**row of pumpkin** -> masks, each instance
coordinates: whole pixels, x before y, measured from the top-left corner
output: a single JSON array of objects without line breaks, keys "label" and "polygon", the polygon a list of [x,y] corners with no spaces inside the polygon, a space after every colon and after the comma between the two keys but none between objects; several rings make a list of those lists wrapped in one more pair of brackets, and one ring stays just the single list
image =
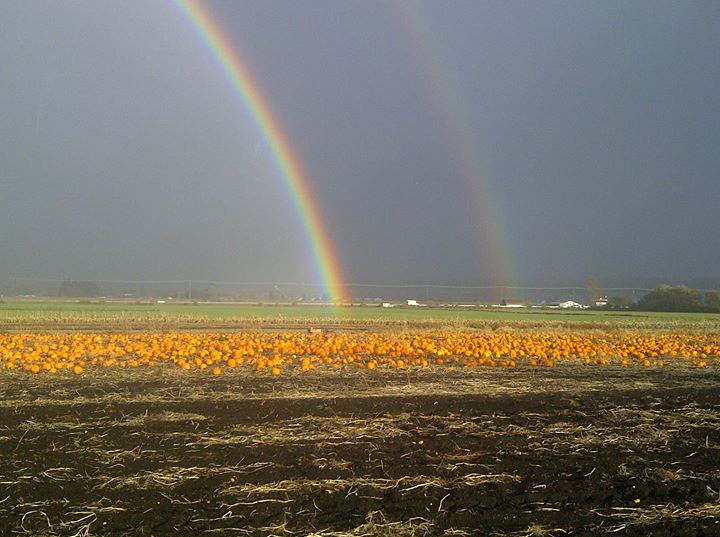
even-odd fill
[{"label": "row of pumpkin", "polygon": [[10,334],[0,335],[0,367],[5,370],[20,369],[35,373],[71,370],[78,375],[92,368],[130,368],[172,365],[187,370],[208,370],[217,376],[227,369],[246,367],[276,375],[288,370],[308,371],[320,367],[340,368],[349,367],[371,370],[380,368],[489,366],[494,367],[540,366],[551,367],[560,362],[573,362],[591,365],[656,366],[662,367],[679,360],[700,367],[716,364],[720,355],[720,339],[711,333],[664,333],[570,334],[534,333],[528,334],[460,332],[398,333],[306,333],[302,332],[270,333],[253,332],[205,333],[172,332],[168,333],[128,333]]}]

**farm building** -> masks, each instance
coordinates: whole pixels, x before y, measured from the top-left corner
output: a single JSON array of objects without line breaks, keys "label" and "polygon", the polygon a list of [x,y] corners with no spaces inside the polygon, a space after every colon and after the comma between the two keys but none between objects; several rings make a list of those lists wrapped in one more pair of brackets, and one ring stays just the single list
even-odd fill
[{"label": "farm building", "polygon": [[571,300],[568,301],[559,303],[558,307],[562,309],[584,309],[588,307],[586,306]]}]

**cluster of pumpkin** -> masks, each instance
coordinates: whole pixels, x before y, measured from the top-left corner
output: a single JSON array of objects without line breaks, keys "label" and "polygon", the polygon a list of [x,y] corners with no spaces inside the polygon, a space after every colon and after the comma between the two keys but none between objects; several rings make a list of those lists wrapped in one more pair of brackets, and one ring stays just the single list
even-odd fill
[{"label": "cluster of pumpkin", "polygon": [[613,335],[458,333],[395,334],[383,333],[352,334],[292,333],[175,333],[112,334],[16,334],[0,335],[0,369],[21,369],[34,373],[69,370],[79,375],[89,368],[126,368],[149,367],[168,364],[187,370],[207,370],[219,376],[227,369],[243,367],[278,375],[289,370],[307,371],[320,367],[338,368],[349,367],[364,369],[422,367],[515,367],[519,365],[553,367],[558,360],[601,365],[606,364],[650,366],[664,366],[679,358],[700,368],[719,361],[720,340],[713,334],[651,334],[629,333]]}]

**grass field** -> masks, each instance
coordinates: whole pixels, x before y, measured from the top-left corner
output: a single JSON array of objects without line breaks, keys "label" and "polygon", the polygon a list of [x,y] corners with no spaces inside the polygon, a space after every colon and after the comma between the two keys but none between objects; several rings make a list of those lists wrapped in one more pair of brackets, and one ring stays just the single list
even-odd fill
[{"label": "grass field", "polygon": [[224,304],[220,303],[178,304],[144,304],[71,301],[6,301],[0,304],[0,329],[15,326],[70,325],[74,323],[84,326],[100,325],[136,328],[148,322],[150,327],[157,325],[208,325],[222,327],[232,324],[250,325],[295,325],[322,324],[356,326],[369,325],[381,326],[385,324],[398,325],[415,323],[472,327],[496,326],[500,323],[534,326],[545,324],[611,325],[627,328],[670,328],[685,327],[693,329],[717,329],[720,325],[720,314],[613,311],[565,311],[553,309],[533,309],[511,310],[456,308],[417,308],[409,307],[383,308],[376,306],[335,307],[327,306],[273,305]]}]

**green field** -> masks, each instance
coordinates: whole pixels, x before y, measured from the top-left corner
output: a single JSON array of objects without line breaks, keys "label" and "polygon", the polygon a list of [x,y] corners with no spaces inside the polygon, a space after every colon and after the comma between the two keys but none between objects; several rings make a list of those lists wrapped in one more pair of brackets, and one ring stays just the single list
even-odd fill
[{"label": "green field", "polygon": [[140,304],[115,302],[16,300],[0,303],[0,327],[28,324],[116,324],[119,329],[125,324],[192,324],[224,326],[231,322],[283,324],[321,323],[354,325],[366,323],[372,325],[412,323],[429,323],[471,326],[506,324],[514,325],[559,324],[598,325],[657,328],[694,327],[709,329],[720,329],[720,314],[640,312],[628,311],[567,311],[552,309],[522,309],[504,310],[492,309],[448,308],[356,306],[349,307],[204,303],[159,304],[155,303]]}]

